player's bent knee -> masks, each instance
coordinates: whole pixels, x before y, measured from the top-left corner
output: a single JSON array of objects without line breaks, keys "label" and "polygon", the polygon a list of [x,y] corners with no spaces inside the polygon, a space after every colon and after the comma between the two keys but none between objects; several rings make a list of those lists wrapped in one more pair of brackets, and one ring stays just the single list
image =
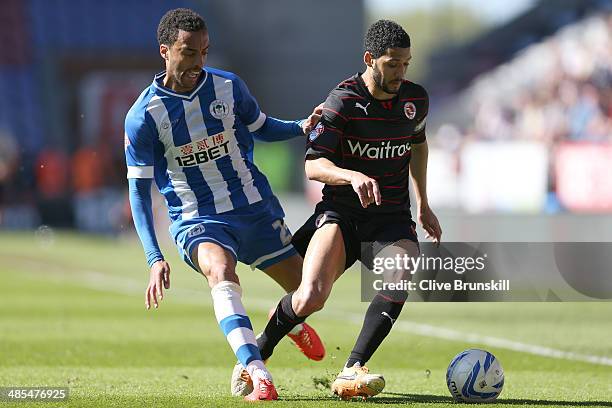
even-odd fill
[{"label": "player's bent knee", "polygon": [[229,251],[213,243],[207,242],[202,242],[193,251],[191,255],[194,262],[199,268],[202,273],[206,278],[211,288],[221,281],[231,281],[239,284],[239,280],[235,270],[236,262]]},{"label": "player's bent knee", "polygon": [[211,274],[217,282],[225,281],[229,281],[239,283],[239,279],[237,274],[233,265],[214,265],[211,269]]},{"label": "player's bent knee", "polygon": [[236,273],[234,265],[230,265],[222,263],[216,263],[209,266],[204,274],[208,281],[209,286],[212,288],[218,283],[224,281],[230,281],[239,284],[239,279]]}]

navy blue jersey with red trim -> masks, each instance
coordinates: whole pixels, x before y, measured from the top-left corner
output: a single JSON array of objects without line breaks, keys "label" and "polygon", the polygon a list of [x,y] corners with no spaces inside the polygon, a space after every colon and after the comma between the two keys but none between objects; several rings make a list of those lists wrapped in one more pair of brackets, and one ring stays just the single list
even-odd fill
[{"label": "navy blue jersey with red trim", "polygon": [[[408,81],[403,81],[398,94],[391,100],[381,101],[374,98],[368,90],[360,74],[356,74],[338,85],[329,95],[324,105],[321,121],[310,134],[307,142],[306,159],[325,157],[339,167],[360,172],[377,180],[382,196],[381,206],[371,205],[364,211],[378,213],[409,212],[410,208],[408,183],[411,152],[411,145],[426,142],[425,127],[429,104],[427,93],[423,87]],[[338,186],[326,185],[323,190],[323,200],[347,206],[358,211],[363,210],[358,197],[350,185]]]}]

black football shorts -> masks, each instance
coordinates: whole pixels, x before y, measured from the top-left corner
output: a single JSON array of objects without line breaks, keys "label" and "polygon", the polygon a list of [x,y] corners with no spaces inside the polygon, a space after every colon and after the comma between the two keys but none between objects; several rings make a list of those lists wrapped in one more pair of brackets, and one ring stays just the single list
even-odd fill
[{"label": "black football shorts", "polygon": [[[329,223],[338,224],[343,236],[346,255],[346,270],[358,260],[368,264],[368,259],[385,246],[405,239],[410,240],[418,244],[418,240],[416,232],[416,226],[409,213],[377,214],[369,214],[365,212],[359,212],[337,204],[322,201],[318,203],[313,214],[293,236],[292,242],[297,251],[304,257],[309,244],[316,230],[324,225]],[[369,246],[361,244],[374,244],[370,252],[370,257],[361,250]]]}]

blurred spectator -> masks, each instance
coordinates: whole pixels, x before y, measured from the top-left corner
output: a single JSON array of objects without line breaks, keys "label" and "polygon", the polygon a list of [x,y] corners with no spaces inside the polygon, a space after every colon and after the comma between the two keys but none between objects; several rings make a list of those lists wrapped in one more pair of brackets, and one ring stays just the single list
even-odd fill
[{"label": "blurred spectator", "polygon": [[33,228],[39,224],[38,212],[34,206],[35,198],[33,195],[33,176],[31,166],[25,165],[32,162],[20,152],[16,140],[10,133],[0,131],[0,227],[12,229],[22,229]]},{"label": "blurred spectator", "polygon": [[104,185],[105,169],[105,163],[107,160],[103,153],[93,148],[85,146],[77,150],[74,154],[72,160],[72,185],[73,189],[76,194],[84,194],[93,192],[98,190]]},{"label": "blurred spectator", "polygon": [[111,167],[111,159],[106,149],[101,145],[94,147],[83,146],[76,151],[72,159],[72,181],[74,196],[75,225],[79,230],[98,233],[112,233],[116,228],[115,221],[121,219],[122,205],[121,191],[117,189],[115,185],[109,184],[109,175],[115,174]]},{"label": "blurred spectator", "polygon": [[4,191],[4,187],[15,174],[18,162],[18,152],[17,145],[13,137],[9,133],[0,132],[0,205],[5,201],[2,192]]},{"label": "blurred spectator", "polygon": [[73,226],[73,218],[71,202],[69,198],[68,181],[68,160],[64,153],[51,149],[43,149],[36,160],[36,169],[35,171],[38,194],[38,207],[42,223],[50,226],[67,228]]}]

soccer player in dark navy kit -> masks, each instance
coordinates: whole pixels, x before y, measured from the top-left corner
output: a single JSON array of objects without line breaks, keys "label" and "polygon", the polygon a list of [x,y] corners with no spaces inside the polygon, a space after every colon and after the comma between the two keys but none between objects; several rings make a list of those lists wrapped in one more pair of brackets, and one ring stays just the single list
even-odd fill
[{"label": "soccer player in dark navy kit", "polygon": [[[419,252],[415,226],[411,216],[408,184],[410,175],[415,186],[417,220],[434,242],[440,242],[441,230],[438,221],[428,204],[426,189],[426,175],[428,151],[425,133],[425,126],[428,109],[428,96],[423,87],[403,79],[411,57],[409,36],[397,23],[381,19],[373,24],[366,33],[364,61],[367,67],[365,73],[355,75],[339,84],[329,95],[324,105],[321,121],[310,134],[307,147],[305,168],[308,178],[324,182],[323,199],[316,207],[315,213],[294,236],[293,244],[305,257],[301,283],[298,289],[282,298],[258,343],[264,360],[270,356],[274,347],[287,331],[324,306],[335,280],[358,259],[368,264],[361,251],[361,243],[371,243],[383,249],[392,248],[391,254],[417,256]],[[398,316],[407,297],[407,292],[382,290],[376,295],[368,308],[360,334],[344,368],[332,385],[332,391],[343,398],[374,396],[381,392],[385,384],[383,375],[369,373],[365,365],[387,335]]]}]

